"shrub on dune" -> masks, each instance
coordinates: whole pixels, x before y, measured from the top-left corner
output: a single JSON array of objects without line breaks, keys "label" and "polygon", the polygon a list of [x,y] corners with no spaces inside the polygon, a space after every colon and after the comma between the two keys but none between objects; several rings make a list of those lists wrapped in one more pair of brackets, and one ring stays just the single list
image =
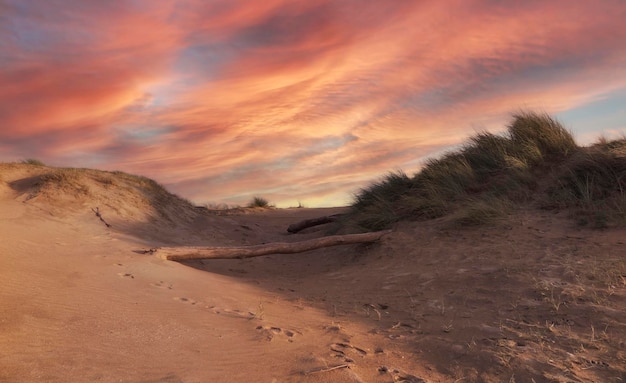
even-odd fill
[{"label": "shrub on dune", "polygon": [[253,208],[265,208],[270,206],[268,200],[264,198],[256,196],[252,198],[252,200],[248,205],[248,207]]}]

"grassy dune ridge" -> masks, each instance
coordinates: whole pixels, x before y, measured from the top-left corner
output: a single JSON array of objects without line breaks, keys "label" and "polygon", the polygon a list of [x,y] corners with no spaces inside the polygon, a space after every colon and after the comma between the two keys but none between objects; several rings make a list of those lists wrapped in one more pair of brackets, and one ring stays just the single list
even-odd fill
[{"label": "grassy dune ridge", "polygon": [[579,147],[571,134],[555,119],[545,114],[523,112],[514,115],[506,133],[500,135],[484,132],[474,135],[458,150],[427,161],[421,171],[410,177],[401,171],[391,173],[358,193],[343,226],[355,226],[359,230],[381,230],[401,220],[423,220],[449,216],[451,224],[468,225],[479,225],[492,223],[518,208],[569,209],[579,224],[600,228],[626,225],[626,138],[610,141],[603,138],[590,147]]},{"label": "grassy dune ridge", "polygon": [[[401,171],[392,172],[357,193],[349,212],[333,231],[368,231],[385,229],[402,220],[427,220],[445,217],[448,224],[463,226],[492,224],[521,208],[546,209],[557,211],[566,210],[579,225],[598,228],[626,226],[626,138],[611,140],[601,138],[593,145],[584,148],[577,144],[569,131],[550,115],[531,112],[521,112],[514,115],[505,134],[481,132],[471,137],[457,150],[449,152],[439,158],[427,160],[420,172],[410,176]],[[76,197],[89,195],[90,190],[82,177],[89,174],[96,185],[109,187],[121,182],[124,189],[133,189],[158,210],[159,215],[168,217],[166,206],[180,206],[184,210],[194,209],[190,202],[170,193],[153,180],[120,172],[109,172],[69,168],[50,168],[37,159],[27,159],[21,162],[42,170],[35,194],[45,193],[48,188],[59,189]],[[270,207],[269,202],[261,197],[255,197],[247,207]]]}]

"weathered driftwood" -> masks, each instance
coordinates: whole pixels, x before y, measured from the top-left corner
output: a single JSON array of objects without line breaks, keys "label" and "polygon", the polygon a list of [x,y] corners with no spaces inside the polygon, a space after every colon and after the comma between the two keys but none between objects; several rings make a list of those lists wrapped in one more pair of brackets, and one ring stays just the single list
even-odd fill
[{"label": "weathered driftwood", "polygon": [[104,219],[101,214],[99,210],[99,207],[94,208],[96,209],[92,208],[92,210],[95,214],[100,220],[101,221],[107,226],[105,227],[111,227],[111,225],[107,222]]},{"label": "weathered driftwood", "polygon": [[271,243],[260,245],[237,247],[193,247],[189,246],[175,247],[164,247],[158,248],[152,251],[161,259],[176,261],[199,259],[220,259],[247,258],[273,254],[287,254],[298,253],[321,248],[340,245],[375,242],[385,235],[391,232],[391,230],[382,231],[359,234],[338,235],[291,243]]},{"label": "weathered driftwood", "polygon": [[289,225],[287,231],[290,233],[296,233],[310,227],[316,226],[329,223],[334,222],[344,214],[336,214],[334,215],[324,216],[305,220]]}]

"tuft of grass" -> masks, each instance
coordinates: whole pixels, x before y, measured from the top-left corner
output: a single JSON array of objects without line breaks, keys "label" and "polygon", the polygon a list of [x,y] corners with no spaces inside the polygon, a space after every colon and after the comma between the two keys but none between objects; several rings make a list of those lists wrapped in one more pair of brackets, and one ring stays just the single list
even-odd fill
[{"label": "tuft of grass", "polygon": [[41,190],[52,188],[59,190],[62,190],[75,196],[76,197],[89,195],[89,187],[81,182],[81,179],[84,169],[72,168],[56,168],[51,170],[51,171],[40,176],[39,186]]},{"label": "tuft of grass", "polygon": [[355,196],[355,201],[352,207],[352,215],[358,216],[357,225],[374,230],[379,230],[385,228],[401,219],[403,215],[401,211],[403,207],[399,200],[404,199],[407,190],[411,190],[413,183],[411,179],[402,171],[396,171],[388,174],[381,180],[373,184],[368,189],[362,189],[360,193]]},{"label": "tuft of grass", "polygon": [[454,214],[452,222],[453,226],[475,226],[490,225],[495,223],[507,215],[510,210],[510,205],[508,200],[493,196],[491,197],[486,197],[473,199],[466,201],[463,207],[458,209]]},{"label": "tuft of grass", "polygon": [[564,128],[557,120],[546,114],[541,114],[530,112],[521,112],[514,115],[513,121],[508,128],[508,133],[510,137],[510,141],[514,148],[520,152],[518,156],[523,157],[536,163],[546,159],[564,158],[576,151],[578,147],[571,133]]},{"label": "tuft of grass", "polygon": [[475,175],[471,165],[463,153],[458,152],[456,153],[448,153],[441,158],[428,160],[421,172],[415,175],[413,179],[416,185],[415,189],[419,190],[418,195],[430,199],[444,198],[451,201],[459,199],[466,195],[471,186],[475,184]]},{"label": "tuft of grass", "polygon": [[620,225],[626,225],[626,140],[622,139],[594,146],[574,156],[564,165],[557,178],[555,183],[547,189],[547,203],[543,207],[554,208],[573,208],[573,214],[581,225],[603,228],[616,224]]},{"label": "tuft of grass", "polygon": [[37,159],[32,158],[28,158],[21,161],[22,164],[26,164],[36,166],[45,166],[45,163]]},{"label": "tuft of grass", "polygon": [[591,148],[579,148],[573,137],[557,120],[545,114],[522,112],[514,115],[506,133],[498,135],[483,131],[472,137],[458,150],[427,161],[420,172],[411,177],[400,171],[390,173],[381,180],[363,189],[356,196],[346,219],[361,230],[378,230],[388,228],[398,221],[432,219],[450,215],[453,223],[463,226],[490,224],[507,215],[514,206],[530,206],[534,204],[550,208],[577,208],[580,223],[589,222],[595,227],[605,227],[615,224],[626,225],[626,139],[611,141],[604,139]]},{"label": "tuft of grass", "polygon": [[255,196],[248,205],[248,207],[253,208],[265,208],[270,206],[268,200],[264,198],[257,196]]},{"label": "tuft of grass", "polygon": [[517,158],[511,154],[513,148],[511,141],[507,137],[501,136],[486,132],[483,132],[469,138],[469,143],[462,149],[461,153],[474,175],[482,179],[486,178],[509,167],[515,167],[526,168],[525,162]]},{"label": "tuft of grass", "polygon": [[412,185],[411,179],[402,171],[398,171],[396,172],[392,172],[385,176],[382,180],[371,185],[366,189],[362,189],[360,193],[355,196],[354,206],[358,208],[370,205],[383,199],[390,202],[396,201],[404,195],[407,189],[411,189]]}]

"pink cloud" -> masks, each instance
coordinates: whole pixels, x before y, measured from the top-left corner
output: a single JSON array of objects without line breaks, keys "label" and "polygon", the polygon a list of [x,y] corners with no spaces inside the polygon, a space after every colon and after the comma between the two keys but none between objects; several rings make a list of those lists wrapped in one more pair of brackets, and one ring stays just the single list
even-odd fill
[{"label": "pink cloud", "polygon": [[[114,6],[103,11],[115,11],[115,15],[84,9],[85,13],[66,12],[56,9],[59,5],[51,2],[39,4],[27,16],[16,11],[11,20],[15,19],[15,29],[3,32],[3,36],[9,41],[6,54],[15,58],[4,66],[0,80],[0,112],[6,116],[4,135],[13,136],[30,135],[51,130],[74,129],[80,125],[106,122],[113,115],[136,103],[145,96],[144,87],[158,81],[167,69],[171,51],[176,45],[172,30],[158,21],[158,15],[139,9],[133,12]],[[56,22],[52,22],[44,15],[49,12],[62,18]],[[36,33],[29,29],[42,28]],[[117,23],[110,23],[112,15]]]},{"label": "pink cloud", "polygon": [[626,29],[623,25],[626,8],[619,0],[594,4],[570,1],[513,3],[451,0],[443,2],[388,1],[384,2],[341,1],[229,0],[207,2],[195,1],[73,3],[63,7],[53,2],[21,5],[12,0],[3,5],[0,38],[0,104],[0,145],[4,158],[41,156],[52,162],[77,161],[108,169],[118,169],[148,175],[199,201],[239,202],[261,192],[277,202],[292,199],[324,201],[349,199],[349,194],[384,172],[399,168],[416,172],[423,157],[458,143],[478,129],[502,129],[511,111],[530,106],[554,113],[580,106],[626,87]]}]

